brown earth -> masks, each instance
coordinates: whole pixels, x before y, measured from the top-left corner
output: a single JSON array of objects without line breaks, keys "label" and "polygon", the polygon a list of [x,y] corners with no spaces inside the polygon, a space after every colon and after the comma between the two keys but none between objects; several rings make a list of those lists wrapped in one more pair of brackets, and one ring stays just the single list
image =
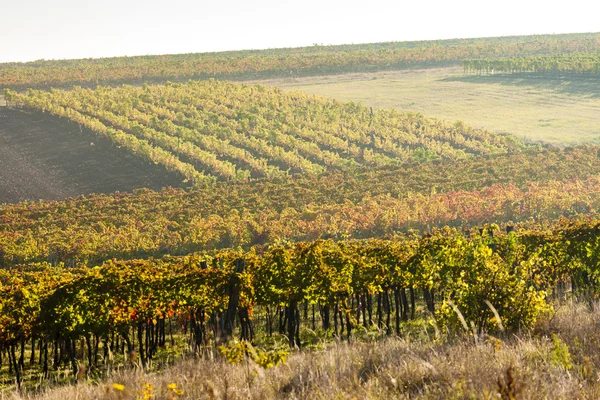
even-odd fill
[{"label": "brown earth", "polygon": [[144,187],[157,190],[167,186],[179,187],[183,186],[182,178],[160,167],[136,157],[125,150],[115,147],[105,138],[98,136],[90,130],[80,128],[77,124],[42,113],[22,111],[0,106],[0,203],[14,203],[26,200],[57,200],[92,193],[111,193],[117,191],[125,192]]}]

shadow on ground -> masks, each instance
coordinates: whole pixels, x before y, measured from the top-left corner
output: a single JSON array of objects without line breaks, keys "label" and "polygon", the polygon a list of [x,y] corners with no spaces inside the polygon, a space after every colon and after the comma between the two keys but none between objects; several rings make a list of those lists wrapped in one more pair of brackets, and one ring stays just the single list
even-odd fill
[{"label": "shadow on ground", "polygon": [[30,112],[0,107],[0,203],[14,203],[26,200],[59,200],[84,194],[96,193],[129,192],[137,188],[144,187],[157,190],[167,186],[180,187],[184,185],[181,177],[167,171],[163,168],[133,155],[123,148],[116,147],[106,139],[72,122],[39,112]]},{"label": "shadow on ground", "polygon": [[498,75],[470,75],[449,77],[441,79],[438,81],[451,82],[458,82],[482,84],[498,84],[508,86],[521,86],[532,87],[537,89],[550,90],[560,93],[590,97],[591,98],[600,98],[600,76],[594,77],[559,77],[537,76],[526,74],[500,74]]}]

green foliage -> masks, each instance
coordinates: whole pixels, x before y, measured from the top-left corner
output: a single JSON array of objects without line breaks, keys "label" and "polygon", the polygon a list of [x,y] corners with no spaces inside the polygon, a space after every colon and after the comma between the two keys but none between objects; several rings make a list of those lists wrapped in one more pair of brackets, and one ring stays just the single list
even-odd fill
[{"label": "green foliage", "polygon": [[246,181],[252,178],[279,178],[298,173],[317,175],[327,171],[348,171],[360,166],[387,166],[409,161],[426,162],[436,159],[463,159],[479,154],[497,154],[524,149],[525,145],[513,139],[460,125],[451,125],[428,119],[419,114],[402,113],[392,110],[379,110],[372,115],[367,107],[320,98],[298,92],[286,93],[277,88],[212,81],[194,82],[139,87],[125,86],[118,88],[100,87],[95,90],[75,88],[71,91],[29,91],[25,94],[12,93],[11,98],[16,106],[36,109],[69,119],[109,138],[115,145],[124,147],[134,154],[180,174],[185,179],[202,187],[213,179]]},{"label": "green foliage", "polygon": [[413,262],[417,262],[416,269],[428,272],[422,276],[424,287],[434,288],[444,294],[443,303],[437,311],[437,317],[442,325],[454,330],[461,329],[466,322],[468,329],[479,333],[506,329],[513,330],[532,325],[540,315],[548,311],[549,307],[545,300],[546,293],[533,287],[530,277],[532,273],[526,253],[518,256],[522,261],[517,264],[507,262],[493,249],[498,240],[488,237],[491,226],[480,235],[473,235],[469,241],[455,231],[445,235],[438,234],[426,239],[426,243],[422,244]]},{"label": "green foliage", "polygon": [[597,51],[593,52],[576,52],[563,54],[541,55],[496,59],[472,59],[464,60],[463,65],[466,72],[472,71],[490,73],[533,73],[547,75],[582,74],[594,76],[600,74],[600,52]]},{"label": "green foliage", "polygon": [[552,343],[552,347],[549,354],[549,362],[554,365],[558,366],[567,370],[573,368],[573,365],[568,345],[563,341],[553,332],[551,337]]},{"label": "green foliage", "polygon": [[[597,156],[598,149],[591,147],[497,157],[487,160],[432,165],[346,174],[329,174],[318,177],[296,177],[281,181],[269,180],[246,183],[221,183],[205,189],[185,190],[168,189],[156,192],[141,189],[132,194],[93,195],[57,202],[34,202],[0,206],[0,267],[36,262],[64,263],[73,266],[95,266],[113,258],[120,259],[141,258],[240,246],[245,249],[281,240],[301,241],[327,237],[339,239],[382,237],[425,231],[437,226],[472,226],[494,221],[533,222],[588,213],[600,208],[600,160]],[[600,245],[593,238],[589,240],[565,237],[564,243],[571,242],[570,252],[577,257],[570,259],[562,258],[563,242],[551,240],[542,231],[538,240],[532,235],[530,240],[537,253],[536,276],[542,282],[551,282],[550,278],[563,279],[580,257],[589,265],[595,265],[593,256]],[[580,269],[574,277],[581,287],[596,276]],[[503,182],[485,188],[478,177],[482,168],[491,175],[483,175],[485,180]],[[500,243],[497,250],[515,261],[517,253]],[[389,258],[399,251],[387,249],[380,257]],[[540,182],[524,183],[533,173]],[[422,181],[428,181],[436,187],[435,193]]]},{"label": "green foliage", "polygon": [[[410,288],[432,292],[441,302],[435,310],[438,325],[458,330],[462,324],[478,332],[504,330],[513,331],[533,325],[538,317],[549,309],[546,299],[547,291],[557,284],[556,276],[541,273],[545,269],[560,271],[567,266],[564,276],[597,269],[594,256],[585,257],[566,251],[575,244],[584,249],[597,242],[596,222],[574,224],[556,223],[553,234],[541,241],[538,231],[489,236],[497,228],[492,226],[468,237],[451,228],[435,231],[421,239],[411,236],[390,241],[378,240],[348,241],[317,240],[312,242],[275,244],[262,252],[225,250],[194,255],[145,260],[109,261],[98,267],[83,269],[66,269],[45,264],[24,266],[20,270],[4,271],[0,276],[0,342],[7,343],[19,338],[26,339],[35,335],[77,338],[92,335],[103,336],[137,327],[141,322],[156,325],[158,321],[176,316],[188,318],[191,312],[207,315],[227,310],[231,285],[239,287],[238,305],[246,310],[250,319],[255,305],[276,308],[304,302],[330,307],[339,306],[350,318],[350,323],[357,325],[349,299],[357,295],[387,293],[391,290]],[[551,244],[555,245],[552,258],[543,259],[539,256]],[[598,292],[598,284],[590,280],[583,288]],[[238,270],[239,260],[244,260],[245,271]]]},{"label": "green foliage", "polygon": [[[229,314],[234,291],[241,323],[253,323],[255,307],[286,312],[287,317],[299,318],[298,304],[315,305],[317,309],[334,311],[336,334],[343,325],[345,333],[369,340],[385,333],[391,334],[390,293],[398,298],[403,289],[423,295],[431,312],[424,326],[414,322],[401,324],[410,332],[417,330],[429,335],[433,327],[438,338],[441,326],[451,331],[465,329],[476,334],[506,330],[512,332],[531,327],[541,315],[551,309],[545,297],[563,278],[595,272],[597,267],[594,249],[599,236],[597,220],[559,220],[552,225],[520,227],[514,232],[502,234],[495,225],[484,226],[479,233],[464,234],[450,228],[435,230],[422,237],[414,235],[388,240],[320,240],[299,243],[279,242],[265,249],[239,250],[228,249],[185,256],[166,256],[160,259],[118,261],[111,260],[92,268],[66,268],[45,263],[0,270],[0,348],[14,351],[17,344],[35,340],[75,343],[85,340],[91,353],[90,338],[107,343],[109,338],[122,337],[135,358],[131,335],[135,331],[142,362],[147,362],[149,348],[143,348],[144,329],[147,341],[155,341],[150,334],[164,328],[164,322],[186,321],[196,350],[206,345],[205,322],[215,328],[215,340],[231,338],[220,334],[217,323]],[[288,352],[257,350],[246,341],[220,348],[230,363],[239,362],[247,356],[258,366],[268,368],[285,360]],[[547,360],[568,370],[572,366],[569,349],[555,336]],[[381,303],[377,310],[377,325],[360,321],[361,311],[365,322],[366,298],[372,301],[374,297]],[[578,290],[600,293],[597,281],[590,278]],[[401,333],[400,314],[396,308],[396,330]],[[323,323],[325,335],[331,334],[331,325]],[[291,346],[302,345],[297,337]],[[76,360],[71,358],[72,368],[76,369]]]},{"label": "green foliage", "polygon": [[260,367],[265,369],[272,368],[280,364],[285,364],[285,363],[290,351],[280,349],[276,350],[265,351],[255,347],[249,341],[234,341],[225,345],[219,346],[219,350],[226,359],[229,364],[241,364],[247,357]]},{"label": "green foliage", "polygon": [[3,91],[3,93],[4,97],[7,102],[11,102],[14,94],[16,92],[9,90],[11,89],[5,88]]}]

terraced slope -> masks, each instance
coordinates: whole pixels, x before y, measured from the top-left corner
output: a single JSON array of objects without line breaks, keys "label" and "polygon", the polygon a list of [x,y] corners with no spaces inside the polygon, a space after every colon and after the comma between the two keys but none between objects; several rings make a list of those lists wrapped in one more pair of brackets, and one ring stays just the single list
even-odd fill
[{"label": "terraced slope", "polygon": [[109,138],[114,144],[183,176],[186,180],[196,183],[204,183],[216,180],[240,180],[281,177],[299,173],[316,175],[328,171],[347,171],[360,166],[379,167],[398,165],[410,161],[424,162],[436,159],[465,159],[475,155],[498,154],[521,151],[526,146],[514,137],[497,135],[468,127],[461,123],[451,124],[419,115],[391,110],[373,110],[352,102],[343,103],[298,92],[287,93],[279,89],[259,85],[253,86],[211,80],[203,82],[134,87],[87,89],[77,88],[72,91],[30,91],[26,94],[8,93],[8,101],[16,107],[45,111],[71,120]]},{"label": "terraced slope", "polygon": [[70,121],[58,119],[49,115],[36,112],[29,112],[0,107],[0,203],[13,203],[25,200],[52,200],[92,193],[111,193],[117,191],[130,191],[135,188],[144,187],[159,189],[163,187],[181,185],[180,178],[155,165],[147,163],[122,149],[115,148],[109,141]]}]

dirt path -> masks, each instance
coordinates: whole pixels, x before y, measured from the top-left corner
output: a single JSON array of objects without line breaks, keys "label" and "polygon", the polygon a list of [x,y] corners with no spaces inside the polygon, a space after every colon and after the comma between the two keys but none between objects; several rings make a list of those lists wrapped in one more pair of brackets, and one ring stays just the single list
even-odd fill
[{"label": "dirt path", "polygon": [[52,117],[46,114],[25,112],[0,106],[0,203],[12,203],[21,201],[45,199],[52,200],[92,193],[111,193],[117,191],[125,192],[142,187],[157,189],[167,186],[182,186],[181,178],[153,164],[148,163],[132,155],[125,150],[113,147],[107,140],[71,122]]}]

